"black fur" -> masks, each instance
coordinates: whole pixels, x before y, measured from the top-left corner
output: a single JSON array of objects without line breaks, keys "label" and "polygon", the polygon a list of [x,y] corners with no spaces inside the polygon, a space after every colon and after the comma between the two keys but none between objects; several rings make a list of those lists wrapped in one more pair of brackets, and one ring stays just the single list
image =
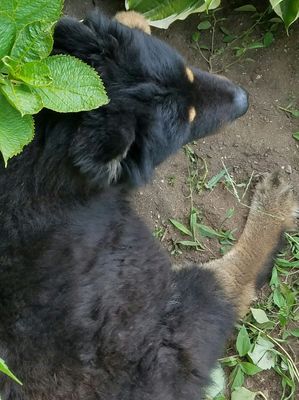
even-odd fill
[{"label": "black fur", "polygon": [[[7,169],[0,167],[0,355],[24,383],[22,388],[8,378],[0,377],[1,400],[150,400],[200,399],[208,380],[210,371],[221,351],[234,319],[234,312],[211,273],[194,266],[176,273],[171,269],[170,260],[128,204],[126,191],[129,186],[147,181],[157,165],[187,142],[205,135],[241,114],[234,95],[239,89],[230,82],[194,69],[195,81],[192,85],[185,76],[185,62],[175,51],[160,41],[137,30],[130,29],[99,15],[94,15],[83,24],[71,19],[65,19],[57,26],[55,36],[55,51],[73,54],[90,63],[101,73],[111,100],[108,105],[92,112],[62,115],[45,110],[36,117],[36,138],[19,156],[10,161]],[[119,162],[119,178],[113,177],[117,185],[111,187],[111,162]],[[188,120],[189,106],[196,106],[198,116],[192,125]]]}]

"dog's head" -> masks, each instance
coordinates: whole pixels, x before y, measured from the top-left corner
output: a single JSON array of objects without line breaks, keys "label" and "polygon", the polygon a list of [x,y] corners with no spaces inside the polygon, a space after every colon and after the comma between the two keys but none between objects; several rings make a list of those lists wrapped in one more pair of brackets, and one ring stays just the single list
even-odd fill
[{"label": "dog's head", "polygon": [[100,74],[106,87],[110,100],[109,104],[94,111],[83,114],[73,146],[72,152],[75,162],[83,172],[92,176],[95,180],[103,178],[104,170],[108,179],[126,181],[133,184],[143,183],[149,179],[155,167],[185,144],[214,132],[226,123],[230,122],[244,114],[248,107],[248,95],[243,89],[226,79],[192,67],[172,48],[160,40],[150,35],[150,29],[145,19],[137,13],[118,13],[112,20],[97,13],[92,15],[81,23],[73,19],[65,18],[56,26],[54,51],[72,54],[82,59],[94,67]]}]

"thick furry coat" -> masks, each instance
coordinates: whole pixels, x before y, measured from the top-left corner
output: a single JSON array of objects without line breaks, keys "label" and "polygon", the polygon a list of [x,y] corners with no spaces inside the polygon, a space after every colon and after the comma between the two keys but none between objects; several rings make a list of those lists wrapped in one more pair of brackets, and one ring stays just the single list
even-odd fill
[{"label": "thick furry coat", "polygon": [[[45,110],[36,117],[36,135],[34,141],[5,168],[0,168],[0,355],[23,383],[22,387],[5,377],[0,378],[1,400],[158,400],[199,399],[208,381],[210,371],[222,349],[236,317],[244,288],[251,285],[273,246],[272,242],[259,253],[261,259],[253,273],[240,280],[241,288],[225,272],[221,275],[208,265],[202,269],[193,265],[180,269],[173,269],[168,256],[161,248],[127,201],[127,189],[148,180],[156,166],[184,144],[209,133],[245,112],[247,108],[247,96],[244,91],[227,80],[190,68],[173,49],[141,30],[127,27],[96,13],[83,23],[66,18],[56,27],[54,52],[73,54],[88,62],[101,73],[110,98],[108,105],[92,112],[62,115]],[[250,260],[242,258],[237,249],[233,257],[224,263],[232,264],[234,274],[240,274]],[[284,213],[289,216],[292,204],[291,199]],[[277,238],[285,227],[282,223],[277,228]],[[251,225],[256,223],[252,216]],[[248,295],[242,304],[248,302]]]}]

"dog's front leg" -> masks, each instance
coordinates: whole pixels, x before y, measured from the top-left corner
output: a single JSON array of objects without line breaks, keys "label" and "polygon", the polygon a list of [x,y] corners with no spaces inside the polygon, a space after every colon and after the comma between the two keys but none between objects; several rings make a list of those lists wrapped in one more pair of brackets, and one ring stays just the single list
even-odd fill
[{"label": "dog's front leg", "polygon": [[255,286],[259,275],[275,254],[281,241],[284,231],[295,228],[296,213],[298,212],[298,204],[295,199],[290,186],[276,173],[268,175],[258,184],[254,195],[245,229],[238,242],[231,251],[226,254],[223,258],[211,261],[203,265],[203,267],[212,271],[216,276],[217,280],[224,290],[226,295],[235,308],[239,316],[243,315],[246,311],[255,294]]}]

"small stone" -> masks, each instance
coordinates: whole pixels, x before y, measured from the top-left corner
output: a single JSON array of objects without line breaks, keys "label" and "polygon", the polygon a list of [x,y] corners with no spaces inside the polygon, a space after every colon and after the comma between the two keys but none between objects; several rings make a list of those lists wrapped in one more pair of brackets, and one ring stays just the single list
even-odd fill
[{"label": "small stone", "polygon": [[291,165],[287,165],[285,169],[285,170],[288,174],[292,174],[292,169]]}]

